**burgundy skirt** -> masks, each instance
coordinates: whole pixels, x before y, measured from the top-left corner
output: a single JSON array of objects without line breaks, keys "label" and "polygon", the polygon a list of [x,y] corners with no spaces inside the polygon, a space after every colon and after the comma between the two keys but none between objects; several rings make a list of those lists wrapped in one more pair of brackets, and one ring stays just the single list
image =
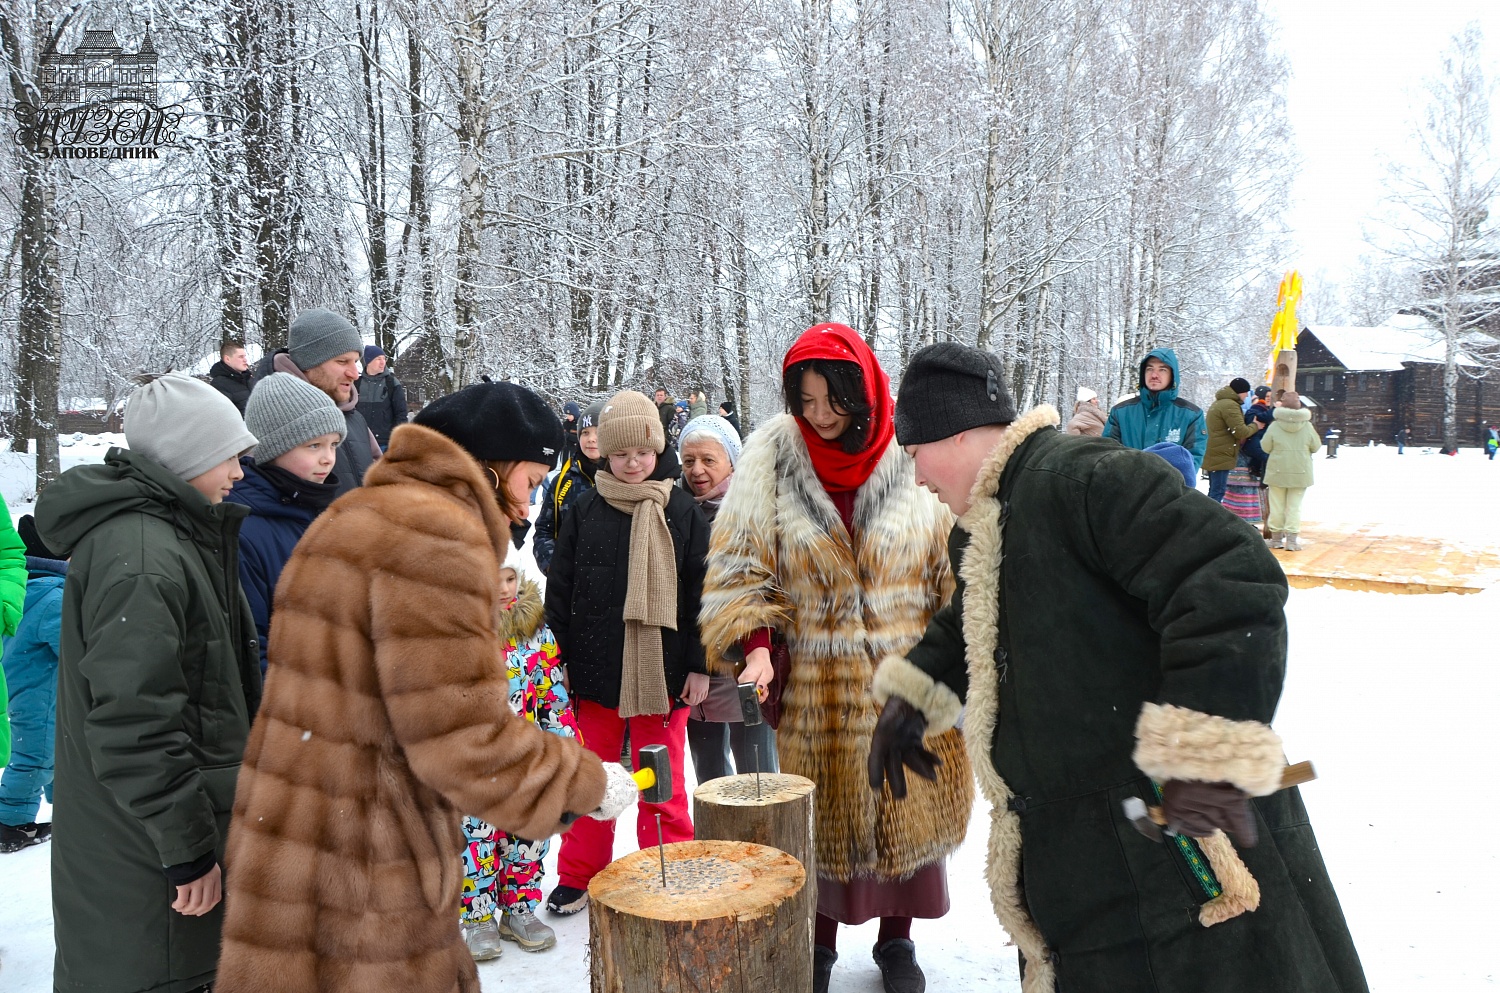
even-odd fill
[{"label": "burgundy skirt", "polygon": [[855,925],[880,917],[909,917],[929,919],[944,917],[950,908],[945,862],[940,861],[926,865],[907,879],[891,880],[859,875],[845,884],[819,874],[817,881],[818,889],[818,913],[844,924]]}]

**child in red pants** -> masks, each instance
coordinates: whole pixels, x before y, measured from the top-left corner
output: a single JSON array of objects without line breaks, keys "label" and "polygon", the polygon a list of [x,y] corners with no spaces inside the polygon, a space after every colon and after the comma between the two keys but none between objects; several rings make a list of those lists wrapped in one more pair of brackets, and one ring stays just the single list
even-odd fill
[{"label": "child in red pants", "polygon": [[[666,744],[674,783],[673,800],[661,805],[641,804],[636,835],[642,848],[656,844],[655,815],[660,812],[663,841],[691,840],[692,828],[683,782],[687,708],[707,696],[709,682],[697,622],[709,533],[708,523],[687,491],[672,484],[676,460],[660,461],[666,437],[656,408],[644,395],[628,390],[612,397],[599,417],[599,448],[609,463],[596,474],[596,490],[583,495],[559,525],[546,596],[546,617],[558,641],[582,741],[606,762],[618,759],[627,724],[636,765],[642,745]],[[570,915],[586,908],[588,881],[612,860],[614,822],[581,818],[563,837],[559,860],[559,884],[546,900],[549,911]]]}]

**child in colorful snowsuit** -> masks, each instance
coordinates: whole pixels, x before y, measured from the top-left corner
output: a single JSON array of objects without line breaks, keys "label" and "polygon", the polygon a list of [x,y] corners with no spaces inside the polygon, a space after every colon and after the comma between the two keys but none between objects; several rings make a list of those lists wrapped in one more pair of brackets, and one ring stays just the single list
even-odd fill
[{"label": "child in colorful snowsuit", "polygon": [[[541,897],[543,861],[550,847],[549,839],[529,840],[511,836],[475,817],[465,816],[462,821],[467,845],[463,855],[465,871],[461,920],[467,945],[477,961],[500,956],[499,939],[515,941],[526,951],[541,951],[556,944],[553,930],[534,916]],[[542,596],[535,582],[523,577],[513,560],[501,569],[501,600],[506,606],[501,629],[509,672],[511,709],[546,730],[564,737],[577,737],[577,727],[562,676],[556,640],[545,623]]]}]

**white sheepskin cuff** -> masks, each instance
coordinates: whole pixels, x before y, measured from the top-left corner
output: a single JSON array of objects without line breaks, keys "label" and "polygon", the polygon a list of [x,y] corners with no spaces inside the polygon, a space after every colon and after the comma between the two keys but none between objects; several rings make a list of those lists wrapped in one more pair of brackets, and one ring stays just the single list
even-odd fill
[{"label": "white sheepskin cuff", "polygon": [[1282,740],[1269,726],[1257,721],[1235,721],[1190,709],[1148,702],[1144,704],[1136,729],[1137,742],[1133,757],[1137,767],[1157,781],[1186,780],[1209,782],[1229,782],[1253,796],[1267,796],[1280,789],[1285,760]]},{"label": "white sheepskin cuff", "polygon": [[872,692],[877,703],[882,706],[893,696],[899,696],[918,709],[927,719],[926,735],[938,734],[954,727],[962,712],[963,703],[953,690],[933,678],[902,656],[891,655],[884,658],[877,669],[873,679]]}]

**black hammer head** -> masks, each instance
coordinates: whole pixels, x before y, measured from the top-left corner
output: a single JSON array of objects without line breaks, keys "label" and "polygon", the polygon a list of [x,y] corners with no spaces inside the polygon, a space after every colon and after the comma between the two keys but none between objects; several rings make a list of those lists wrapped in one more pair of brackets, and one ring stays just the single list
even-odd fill
[{"label": "black hammer head", "polygon": [[758,689],[755,683],[738,684],[738,697],[741,710],[743,723],[747,726],[756,726],[762,724],[763,719],[760,707]]},{"label": "black hammer head", "polygon": [[655,744],[642,746],[639,750],[639,762],[641,771],[650,770],[653,775],[652,781],[641,790],[641,802],[660,804],[671,800],[673,796],[673,786],[671,769],[666,745]]}]

